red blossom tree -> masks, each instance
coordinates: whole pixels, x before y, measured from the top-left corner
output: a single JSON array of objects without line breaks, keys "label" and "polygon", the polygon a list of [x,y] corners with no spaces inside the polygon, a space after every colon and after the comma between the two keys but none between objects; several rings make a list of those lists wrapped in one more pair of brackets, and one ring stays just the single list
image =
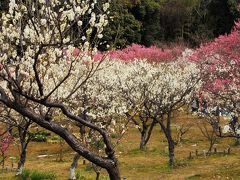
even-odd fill
[{"label": "red blossom tree", "polygon": [[209,109],[214,108],[218,109],[215,114],[218,116],[214,116],[210,113],[205,116],[214,128],[218,136],[223,137],[233,137],[240,138],[239,130],[240,132],[240,127],[237,121],[233,123],[236,124],[235,128],[231,129],[231,131],[227,132],[222,131],[221,122],[221,118],[219,118],[219,112],[219,108],[226,109],[227,111],[232,113],[232,118],[238,119],[240,111],[240,19],[235,24],[235,25],[230,34],[220,36],[213,41],[203,45],[199,48],[194,51],[190,58],[192,60],[198,63],[201,70],[202,80],[202,85],[201,92],[208,100],[208,105]]},{"label": "red blossom tree", "polygon": [[198,63],[201,68],[202,72],[203,82],[203,86],[202,91],[218,104],[221,104],[230,111],[237,113],[239,113],[240,89],[240,27],[240,19],[235,24],[235,25],[232,31],[229,35],[224,35],[220,36],[213,41],[203,45],[194,52],[190,58]]}]

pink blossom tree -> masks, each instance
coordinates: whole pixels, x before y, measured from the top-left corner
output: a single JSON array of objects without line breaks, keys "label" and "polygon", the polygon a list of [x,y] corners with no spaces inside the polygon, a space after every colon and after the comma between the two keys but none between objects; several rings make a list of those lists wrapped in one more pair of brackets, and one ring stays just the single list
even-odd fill
[{"label": "pink blossom tree", "polygon": [[10,135],[8,131],[5,132],[1,134],[0,135],[0,154],[1,152],[0,157],[1,157],[0,161],[0,164],[2,164],[2,169],[4,169],[6,156],[6,153],[9,147],[13,140],[13,138],[11,134]]},{"label": "pink blossom tree", "polygon": [[[196,62],[199,66],[201,70],[202,78],[203,85],[200,93],[204,95],[208,100],[209,109],[217,108],[221,107],[227,109],[228,112],[232,112],[238,118],[240,111],[240,45],[240,21],[238,20],[232,30],[230,34],[220,36],[213,41],[203,45],[199,48],[195,50],[190,59]],[[211,124],[215,126],[214,127],[219,136],[224,137],[238,137],[240,134],[237,134],[238,129],[232,129],[232,131],[227,134],[223,134],[221,129],[220,122],[220,118],[215,117],[211,114],[207,114],[211,120]]]}]

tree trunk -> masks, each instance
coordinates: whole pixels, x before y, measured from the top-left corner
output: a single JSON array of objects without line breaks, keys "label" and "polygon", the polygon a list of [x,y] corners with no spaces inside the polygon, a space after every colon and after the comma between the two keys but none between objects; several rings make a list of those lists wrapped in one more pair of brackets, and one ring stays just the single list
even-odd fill
[{"label": "tree trunk", "polygon": [[156,124],[154,120],[152,121],[150,126],[146,124],[143,124],[143,128],[142,126],[143,130],[141,132],[141,137],[140,146],[140,150],[144,150],[151,136],[153,128],[154,128],[155,124]]},{"label": "tree trunk", "polygon": [[31,121],[23,121],[23,123],[19,126],[18,127],[19,139],[20,137],[21,151],[20,158],[18,164],[18,166],[16,170],[16,176],[21,175],[23,170],[26,159],[27,148],[29,143],[31,139],[30,136],[27,135],[28,129],[31,124]]},{"label": "tree trunk", "polygon": [[174,166],[175,159],[174,156],[174,151],[175,145],[173,140],[169,140],[168,142],[169,150],[169,166],[172,167]]},{"label": "tree trunk", "polygon": [[21,154],[20,157],[18,164],[18,166],[16,172],[16,176],[21,175],[23,170],[26,158],[26,147],[28,146],[24,145],[22,148]]},{"label": "tree trunk", "polygon": [[141,138],[140,146],[140,150],[144,150],[146,146],[146,144],[145,140]]},{"label": "tree trunk", "polygon": [[146,146],[151,136],[152,132],[153,129],[156,123],[155,120],[152,120],[152,122],[148,131],[146,134],[147,135],[145,139],[145,146]]},{"label": "tree trunk", "polygon": [[209,145],[208,154],[211,154],[213,146],[215,143],[214,144],[213,140],[211,140]]},{"label": "tree trunk", "polygon": [[166,136],[168,140],[169,152],[169,166],[172,167],[174,166],[174,160],[175,162],[174,153],[175,143],[172,137],[171,124],[171,116],[172,112],[170,109],[167,114],[167,125],[166,132]]},{"label": "tree trunk", "polygon": [[141,133],[141,137],[140,146],[140,150],[144,150],[146,145],[146,138],[147,132],[144,128]]},{"label": "tree trunk", "polygon": [[111,168],[107,169],[109,176],[110,180],[121,180],[120,173],[118,168],[118,164],[117,166],[112,166]]},{"label": "tree trunk", "polygon": [[100,176],[100,172],[96,172],[96,180],[99,180]]},{"label": "tree trunk", "polygon": [[167,114],[167,120],[166,127],[163,122],[164,121],[164,117],[162,114],[162,118],[159,122],[160,125],[162,130],[163,131],[165,136],[167,139],[168,143],[169,159],[169,166],[172,167],[174,166],[174,160],[175,162],[174,153],[175,143],[172,137],[171,124],[171,112],[170,110]]},{"label": "tree trunk", "polygon": [[78,165],[78,160],[79,160],[81,156],[77,153],[76,153],[73,159],[73,161],[70,168],[70,175],[69,179],[72,180],[76,180],[76,169]]}]

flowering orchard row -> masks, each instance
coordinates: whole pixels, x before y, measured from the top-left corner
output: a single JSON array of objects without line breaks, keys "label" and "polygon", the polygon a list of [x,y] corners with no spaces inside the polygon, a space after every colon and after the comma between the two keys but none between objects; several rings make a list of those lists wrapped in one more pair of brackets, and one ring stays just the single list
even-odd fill
[{"label": "flowering orchard row", "polygon": [[[152,62],[157,62],[170,61],[174,60],[179,56],[180,56],[182,52],[184,49],[184,47],[178,46],[171,48],[161,49],[155,46],[148,47],[148,48],[141,45],[135,44],[132,45],[122,50],[113,50],[109,52],[108,53],[111,59],[120,59],[124,61],[130,61],[138,59],[147,59],[147,61]],[[104,54],[99,52],[95,55],[95,59],[97,59],[97,60],[102,58]]]},{"label": "flowering orchard row", "polygon": [[[240,27],[240,21],[237,21],[234,26],[231,33],[227,35],[223,35],[217,38],[213,41],[202,45],[199,48],[190,50],[180,46],[175,47],[167,49],[162,49],[155,46],[152,46],[148,48],[140,45],[134,44],[133,45],[121,50],[112,50],[107,53],[109,57],[110,59],[121,60],[127,62],[137,60],[144,60],[148,62],[168,63],[173,61],[177,61],[182,58],[187,61],[196,63],[197,67],[201,72],[201,76],[202,86],[199,90],[206,95],[208,99],[215,99],[217,95],[225,97],[217,99],[220,101],[215,103],[218,104],[227,103],[228,107],[233,110],[234,108],[229,106],[236,106],[236,104],[239,100],[240,94],[239,96],[240,82],[239,74],[240,58],[239,49],[240,37],[239,33]],[[94,59],[101,59],[106,53],[102,53],[98,52],[94,57]],[[235,108],[234,112],[240,110]],[[222,102],[227,99],[229,100],[226,102]],[[234,98],[236,102],[230,102],[234,100]],[[237,108],[239,108],[238,104]]]},{"label": "flowering orchard row", "polygon": [[[103,28],[107,25],[107,18],[109,2],[105,1],[98,3],[94,1],[51,1],[39,0],[30,4],[11,0],[9,6],[9,12],[2,13],[1,20],[0,42],[1,46],[0,67],[0,95],[1,109],[6,110],[0,113],[5,117],[11,117],[9,122],[6,118],[1,119],[8,124],[14,119],[14,126],[21,126],[24,121],[27,131],[32,122],[62,137],[77,154],[82,156],[94,164],[107,170],[110,178],[116,180],[120,179],[119,165],[114,149],[116,145],[112,143],[110,134],[118,132],[122,136],[126,131],[130,120],[134,123],[143,136],[141,138],[141,147],[145,145],[149,139],[153,128],[156,124],[160,125],[168,141],[169,149],[169,164],[174,165],[174,142],[171,131],[171,121],[172,113],[191,101],[194,92],[201,91],[208,97],[210,105],[220,104],[235,112],[239,112],[239,56],[235,55],[239,52],[239,24],[233,29],[232,34],[220,37],[214,41],[196,50],[190,50],[179,47],[162,50],[154,46],[147,48],[137,45],[133,45],[123,50],[111,51],[107,54],[97,53],[97,45],[93,43],[102,37]],[[80,129],[80,135],[76,136],[72,130],[76,128]],[[26,142],[22,150],[26,153]],[[133,118],[137,116],[140,118],[140,122]],[[148,119],[151,125],[145,126]],[[79,37],[74,35],[79,31]],[[74,172],[74,166],[70,172]],[[20,167],[21,171],[24,163]]]}]

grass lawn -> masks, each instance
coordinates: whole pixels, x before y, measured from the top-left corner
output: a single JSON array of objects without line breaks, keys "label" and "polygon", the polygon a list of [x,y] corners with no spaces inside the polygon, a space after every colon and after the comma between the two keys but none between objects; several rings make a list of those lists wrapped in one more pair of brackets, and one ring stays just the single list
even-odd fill
[{"label": "grass lawn", "polygon": [[[188,180],[203,179],[232,179],[236,180],[240,179],[240,146],[234,145],[235,141],[234,139],[220,139],[215,146],[218,151],[222,151],[231,146],[231,154],[226,154],[220,153],[205,157],[203,155],[196,157],[195,154],[196,148],[200,154],[201,153],[208,148],[208,142],[204,136],[201,133],[197,126],[194,126],[184,135],[182,143],[176,146],[175,152],[176,162],[176,167],[172,169],[169,168],[167,164],[168,160],[168,149],[166,139],[160,131],[160,127],[156,126],[152,136],[147,146],[146,150],[142,151],[138,150],[140,135],[137,129],[130,128],[117,147],[116,152],[119,159],[121,175],[127,179],[132,180],[156,180],[160,179],[173,180],[184,179]],[[57,179],[68,179],[69,169],[74,153],[65,143],[63,150],[64,152],[64,157],[62,162],[57,161],[57,157],[60,150],[59,144],[45,143],[47,142],[40,143],[32,142],[29,146],[27,153],[26,169],[32,170],[36,170],[44,172],[50,172],[56,174]],[[94,179],[95,175],[88,164],[83,165],[83,159],[80,158],[78,172],[82,178],[79,179]],[[195,123],[199,117],[185,114],[182,114],[174,120],[173,124],[178,123]],[[0,179],[14,179],[14,172],[0,172]],[[18,156],[18,152],[16,146],[11,146],[8,156]],[[108,179],[106,172],[102,171],[100,179]],[[8,157],[6,165],[8,168],[13,165]],[[40,154],[47,154],[51,156],[39,158]],[[192,152],[193,158],[189,160],[189,153]],[[17,166],[16,162],[13,162],[14,167]]]}]

